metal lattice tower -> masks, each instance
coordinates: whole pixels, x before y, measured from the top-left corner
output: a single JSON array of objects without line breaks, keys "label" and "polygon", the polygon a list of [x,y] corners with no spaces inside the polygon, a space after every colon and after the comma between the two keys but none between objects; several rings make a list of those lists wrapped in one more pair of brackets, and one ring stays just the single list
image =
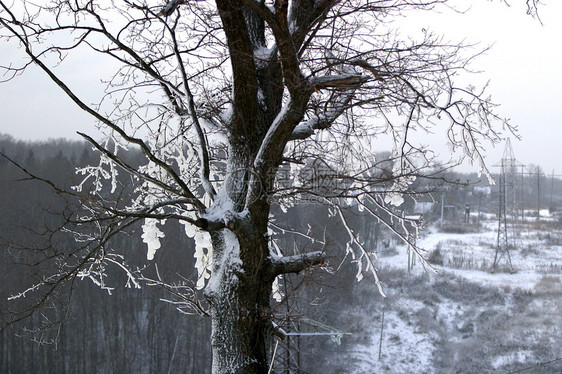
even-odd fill
[{"label": "metal lattice tower", "polygon": [[342,332],[332,327],[305,317],[296,317],[286,316],[280,321],[283,325],[275,325],[277,332],[273,342],[272,351],[271,374],[299,374],[304,372],[300,369],[301,363],[301,340],[310,337],[320,337],[329,338],[335,343],[339,345],[343,336],[352,334],[346,332]]},{"label": "metal lattice tower", "polygon": [[495,271],[499,263],[504,257],[507,259],[510,271],[514,271],[509,250],[511,248],[515,248],[514,235],[510,235],[508,224],[508,215],[513,221],[517,221],[518,211],[517,190],[516,186],[518,171],[519,168],[524,166],[516,160],[514,156],[510,140],[508,137],[500,165],[499,192],[498,232],[496,248],[492,270]]},{"label": "metal lattice tower", "polygon": [[507,258],[510,269],[513,273],[513,267],[509,250],[510,246],[507,219],[506,198],[507,192],[506,194],[505,166],[502,159],[502,167],[499,180],[499,202],[498,225],[497,243],[492,270],[495,271],[500,261],[503,257]]},{"label": "metal lattice tower", "polygon": [[519,203],[517,196],[518,189],[517,178],[519,172],[518,169],[523,167],[523,165],[515,159],[510,140],[508,137],[504,150],[503,156],[501,162],[501,172],[504,176],[504,188],[506,209],[506,213],[510,215],[515,222],[517,222]]},{"label": "metal lattice tower", "polygon": [[[286,310],[285,313],[276,313],[275,317],[275,321],[273,325],[275,332],[271,347],[272,351],[272,360],[270,364],[270,374],[300,374],[304,372],[301,369],[301,347],[305,345],[306,338],[313,337],[321,337],[330,339],[339,345],[344,335],[350,335],[350,333],[340,331],[330,326],[306,317],[292,298],[287,298],[284,302]],[[287,276],[282,276],[282,285],[283,295],[288,295],[291,291],[295,289],[291,281]]]},{"label": "metal lattice tower", "polygon": [[301,344],[299,335],[293,335],[286,332],[287,331],[298,330],[298,321],[289,317],[285,317],[283,322],[282,334],[282,338],[277,337],[274,339],[273,350],[273,358],[272,373],[279,374],[295,374],[299,373],[300,367],[300,352]]}]

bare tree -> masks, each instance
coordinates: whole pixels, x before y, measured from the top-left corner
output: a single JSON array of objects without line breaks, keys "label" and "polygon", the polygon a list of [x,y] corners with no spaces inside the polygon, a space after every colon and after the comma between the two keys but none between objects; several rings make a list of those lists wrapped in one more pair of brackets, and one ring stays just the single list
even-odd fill
[{"label": "bare tree", "polygon": [[[160,247],[161,227],[168,220],[179,220],[185,227],[186,235],[195,239],[198,279],[168,286],[158,277],[147,281],[170,289],[183,309],[212,316],[213,373],[266,373],[270,361],[272,287],[277,277],[328,263],[327,242],[308,234],[305,228],[290,228],[295,235],[310,236],[312,250],[295,253],[278,245],[274,234],[281,229],[282,217],[272,217],[272,207],[284,208],[305,200],[326,204],[347,233],[345,253],[356,261],[358,279],[370,272],[380,288],[373,256],[348,219],[347,209],[363,209],[408,240],[402,229],[405,219],[391,207],[401,205],[414,179],[435,169],[433,153],[410,140],[412,132],[446,132],[452,146],[461,148],[487,172],[481,155],[482,141],[497,141],[500,135],[491,127],[494,121],[506,123],[494,113],[491,101],[474,87],[456,87],[455,80],[476,55],[425,30],[416,38],[403,39],[391,29],[389,21],[412,10],[431,10],[447,0],[379,1],[295,0],[231,0],[201,1],[171,0],[161,6],[144,0],[105,1],[57,0],[46,3],[0,1],[1,38],[18,42],[28,56],[26,64],[2,66],[4,76],[11,79],[33,64],[42,69],[76,105],[97,119],[103,140],[81,133],[101,154],[101,163],[79,170],[85,180],[71,194],[81,200],[83,212],[69,218],[79,246],[71,252],[60,253],[59,268],[29,290],[46,289],[51,294],[75,277],[88,278],[106,288],[105,267],[121,266],[134,286],[147,279],[137,269],[130,269],[114,251],[109,240],[137,222],[143,222],[143,238],[151,260]],[[99,103],[88,104],[60,73],[69,55],[86,53],[95,61],[113,60],[117,66]],[[117,174],[126,173],[138,180],[138,189],[125,197],[118,192]],[[376,160],[377,139],[387,135],[393,149],[390,160]],[[122,156],[133,147],[144,153],[146,164],[135,168]],[[80,192],[91,183],[90,193]]]}]

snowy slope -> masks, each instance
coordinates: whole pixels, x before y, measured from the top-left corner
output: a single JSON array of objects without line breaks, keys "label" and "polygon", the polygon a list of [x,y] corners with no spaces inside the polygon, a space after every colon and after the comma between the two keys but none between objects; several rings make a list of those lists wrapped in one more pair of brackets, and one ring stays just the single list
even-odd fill
[{"label": "snowy slope", "polygon": [[400,248],[398,254],[380,258],[381,275],[388,297],[384,300],[373,291],[371,308],[363,309],[364,314],[359,331],[336,361],[346,362],[345,373],[463,373],[512,372],[530,367],[537,373],[562,373],[562,275],[562,226],[556,222],[528,222],[517,227],[513,235],[515,247],[510,253],[515,273],[510,273],[507,258],[503,258],[496,272],[491,272],[497,240],[496,221],[484,221],[481,231],[465,234],[445,233],[432,226],[418,242],[430,257],[432,251],[439,250],[442,264],[434,264],[435,273],[417,264],[408,276],[406,248]]}]

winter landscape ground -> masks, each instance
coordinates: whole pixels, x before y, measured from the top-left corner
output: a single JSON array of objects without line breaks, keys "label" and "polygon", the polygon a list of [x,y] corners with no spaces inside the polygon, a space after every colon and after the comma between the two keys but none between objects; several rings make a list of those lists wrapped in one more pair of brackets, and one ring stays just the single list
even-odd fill
[{"label": "winter landscape ground", "polygon": [[[510,230],[515,248],[510,250],[514,272],[510,273],[507,259],[503,258],[497,271],[491,272],[497,239],[497,221],[494,215],[488,215],[480,224],[479,230],[474,223],[455,228],[430,225],[418,243],[425,249],[436,273],[417,264],[408,275],[404,247],[381,253],[379,264],[387,298],[383,299],[374,288],[363,284],[359,286],[363,295],[372,293],[372,297],[361,297],[338,322],[353,335],[346,336],[338,350],[336,362],[330,362],[327,372],[366,373],[562,373],[562,222],[551,217],[531,218],[511,226]],[[452,233],[447,231],[463,231],[466,233]]]}]

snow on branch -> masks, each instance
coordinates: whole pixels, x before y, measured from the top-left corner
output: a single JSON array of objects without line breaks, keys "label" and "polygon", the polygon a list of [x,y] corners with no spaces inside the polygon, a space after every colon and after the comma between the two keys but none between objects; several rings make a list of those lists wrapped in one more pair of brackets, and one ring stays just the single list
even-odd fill
[{"label": "snow on branch", "polygon": [[274,269],[274,273],[276,276],[278,275],[290,273],[297,273],[306,269],[310,268],[314,266],[323,264],[326,260],[326,254],[322,251],[316,251],[314,252],[304,253],[296,255],[283,257],[276,257],[272,260]]},{"label": "snow on branch", "polygon": [[306,139],[314,134],[315,130],[321,130],[329,128],[336,119],[348,109],[356,89],[360,87],[362,83],[366,82],[365,76],[357,75],[336,75],[338,76],[316,77],[311,79],[310,83],[315,89],[322,88],[336,88],[345,90],[338,98],[334,99],[329,103],[329,107],[322,113],[313,116],[306,121],[297,125],[292,132],[290,140]]},{"label": "snow on branch", "polygon": [[[369,253],[357,236],[356,232],[351,227],[343,213],[341,207],[334,204],[330,204],[335,208],[342,223],[349,236],[349,240],[347,244],[347,253],[351,255],[353,259],[357,262],[357,272],[356,277],[359,282],[363,277],[363,259],[366,262],[365,271],[371,271],[380,294],[384,297],[387,297],[382,288],[382,284],[378,276],[377,270],[371,258],[371,253]],[[357,256],[354,247],[359,249]]]},{"label": "snow on branch", "polygon": [[166,17],[170,15],[176,10],[179,5],[184,4],[188,1],[185,0],[169,0],[165,5],[160,11],[157,15],[160,16],[164,16]]},{"label": "snow on branch", "polygon": [[[386,208],[384,204],[380,202],[374,197],[370,195],[367,195],[368,201],[373,204],[376,208],[374,209],[366,204],[363,204],[363,208],[393,233],[401,239],[414,253],[419,259],[424,267],[436,273],[435,268],[426,260],[421,252],[421,248],[411,241],[404,223],[408,222],[414,227],[416,236],[419,234],[419,228],[416,223],[403,217],[401,217]],[[375,210],[378,209],[385,211],[394,220],[396,220],[401,223],[399,226],[403,228],[404,232],[401,232],[395,225],[391,224],[381,217]]]}]

